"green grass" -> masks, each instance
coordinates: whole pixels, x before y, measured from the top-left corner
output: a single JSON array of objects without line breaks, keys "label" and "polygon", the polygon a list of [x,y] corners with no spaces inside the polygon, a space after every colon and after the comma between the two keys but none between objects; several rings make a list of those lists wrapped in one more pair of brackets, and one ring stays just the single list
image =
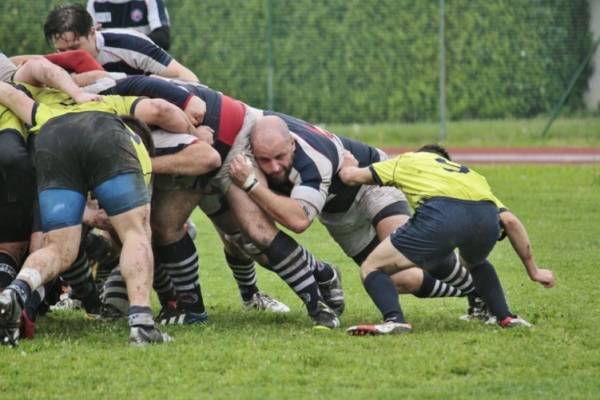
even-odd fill
[{"label": "green grass", "polygon": [[[216,398],[220,399],[355,398],[455,398],[590,399],[600,394],[600,339],[598,333],[598,239],[600,235],[600,167],[497,166],[477,168],[487,176],[497,195],[522,218],[529,230],[539,264],[555,270],[559,284],[551,291],[529,281],[506,240],[498,245],[492,256],[514,311],[536,324],[532,330],[502,330],[496,327],[458,321],[457,317],[467,308],[463,299],[424,300],[402,295],[405,314],[414,327],[414,333],[396,337],[360,338],[347,337],[342,330],[327,333],[313,331],[298,299],[271,273],[261,270],[258,275],[261,288],[286,302],[293,310],[289,315],[279,316],[241,312],[236,287],[224,262],[216,236],[200,216],[197,244],[202,254],[201,279],[212,324],[206,327],[179,327],[167,329],[177,339],[172,345],[133,350],[126,346],[126,322],[106,323],[87,321],[77,312],[55,313],[39,321],[37,338],[14,349],[0,348],[0,399],[83,398]],[[320,257],[338,263],[343,269],[348,308],[342,319],[343,327],[356,323],[377,321],[380,316],[360,285],[356,268],[342,253],[319,225],[313,227],[299,239]]]},{"label": "green grass", "polygon": [[[446,139],[441,142],[450,147],[543,147],[547,146],[558,147],[566,146],[577,147],[600,146],[600,118],[592,116],[558,118],[544,138],[541,134],[549,118],[541,118],[517,120],[490,120],[449,122],[446,127],[447,131]],[[372,124],[366,125],[355,124],[351,125],[327,125],[328,129],[337,134],[351,137],[381,147],[390,147],[399,146],[414,147],[427,143],[440,141],[439,135],[440,129],[439,122],[425,123]]]}]

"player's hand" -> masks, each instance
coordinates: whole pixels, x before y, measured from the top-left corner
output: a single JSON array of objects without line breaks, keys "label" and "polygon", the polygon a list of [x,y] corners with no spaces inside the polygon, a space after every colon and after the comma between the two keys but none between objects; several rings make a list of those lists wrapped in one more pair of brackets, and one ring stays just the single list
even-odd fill
[{"label": "player's hand", "polygon": [[84,92],[82,90],[82,92],[74,96],[73,99],[74,100],[79,104],[86,103],[92,101],[101,101],[104,99],[101,95]]},{"label": "player's hand", "polygon": [[229,170],[229,174],[233,182],[238,186],[243,188],[247,180],[255,178],[254,168],[250,160],[243,154],[239,154],[235,156],[230,164]]},{"label": "player's hand", "polygon": [[194,126],[198,126],[203,122],[206,111],[206,103],[199,97],[194,95],[190,97],[184,109],[184,111]]},{"label": "player's hand", "polygon": [[551,288],[555,286],[556,280],[554,274],[551,270],[547,269],[538,268],[535,272],[531,277],[532,280],[541,284],[547,288]]},{"label": "player's hand", "polygon": [[344,150],[342,163],[341,168],[348,167],[358,167],[359,164],[357,159],[354,157],[352,153],[346,150]]},{"label": "player's hand", "polygon": [[208,126],[204,125],[200,125],[202,126],[195,127],[191,133],[195,136],[200,140],[212,145],[214,141],[214,130]]}]

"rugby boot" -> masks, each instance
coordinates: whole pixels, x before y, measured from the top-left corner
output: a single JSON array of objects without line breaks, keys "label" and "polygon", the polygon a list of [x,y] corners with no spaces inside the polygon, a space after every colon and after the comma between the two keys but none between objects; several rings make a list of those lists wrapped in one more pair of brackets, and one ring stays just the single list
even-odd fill
[{"label": "rugby boot", "polygon": [[0,294],[0,344],[7,345],[12,347],[18,345],[20,334],[20,319],[23,308],[18,299],[17,293],[13,290],[9,288],[5,288]]},{"label": "rugby boot", "polygon": [[345,308],[345,303],[342,285],[341,274],[338,267],[333,265],[330,265],[334,273],[334,275],[332,279],[326,282],[318,283],[319,289],[324,301],[335,313],[338,317],[342,314]]}]

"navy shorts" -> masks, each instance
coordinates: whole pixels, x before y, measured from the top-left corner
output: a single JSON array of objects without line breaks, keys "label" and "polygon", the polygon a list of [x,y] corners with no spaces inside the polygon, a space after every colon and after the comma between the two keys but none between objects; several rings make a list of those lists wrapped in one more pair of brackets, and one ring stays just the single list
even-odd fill
[{"label": "navy shorts", "polygon": [[485,201],[469,201],[440,197],[436,197],[425,201],[416,211],[406,224],[395,230],[390,236],[391,242],[401,253],[418,266],[427,269],[431,269],[438,265],[458,247],[462,259],[473,265],[483,262],[492,250],[498,240],[500,232],[500,224],[498,210],[495,204]]}]

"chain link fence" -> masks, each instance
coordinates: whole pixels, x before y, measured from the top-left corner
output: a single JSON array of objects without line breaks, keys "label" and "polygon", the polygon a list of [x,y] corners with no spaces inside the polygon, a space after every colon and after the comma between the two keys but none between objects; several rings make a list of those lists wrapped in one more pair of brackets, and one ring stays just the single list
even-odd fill
[{"label": "chain link fence", "polygon": [[[341,123],[403,122],[472,119],[527,118],[550,112],[564,93],[574,73],[590,53],[593,45],[590,30],[590,4],[583,0],[354,0],[166,0],[172,24],[171,54],[194,71],[204,83],[258,107],[271,108],[316,122]],[[44,0],[3,0],[0,5],[0,40],[2,51],[9,55],[52,52],[43,39],[42,26],[46,15],[53,6],[64,2]],[[572,94],[566,99],[566,109],[571,112],[584,109],[583,98],[592,69],[588,65],[573,83]]]}]

